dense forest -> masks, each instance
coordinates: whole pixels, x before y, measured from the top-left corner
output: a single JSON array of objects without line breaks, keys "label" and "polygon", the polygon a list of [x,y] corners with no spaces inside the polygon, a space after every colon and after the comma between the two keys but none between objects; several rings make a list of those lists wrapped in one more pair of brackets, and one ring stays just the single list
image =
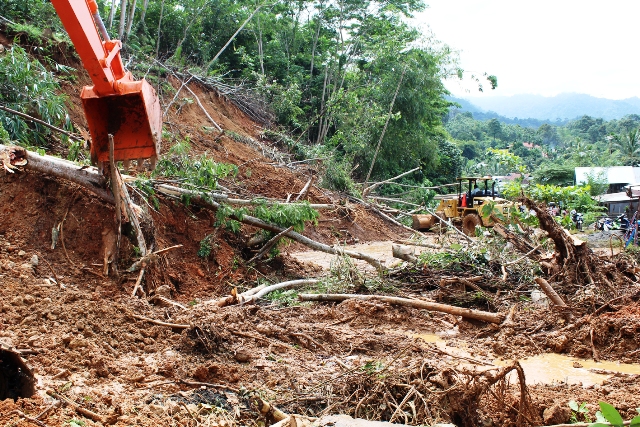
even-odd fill
[{"label": "dense forest", "polygon": [[542,184],[550,184],[566,186],[574,184],[574,167],[630,165],[637,165],[640,160],[640,134],[638,130],[640,123],[640,115],[628,115],[619,120],[604,121],[603,119],[586,116],[570,121],[564,125],[543,124],[536,128],[502,123],[496,118],[485,121],[474,119],[472,113],[453,110],[444,120],[446,130],[452,141],[462,152],[464,159],[462,166],[462,174],[503,175],[512,172],[532,172],[535,181]]},{"label": "dense forest", "polygon": [[[636,165],[640,155],[640,116],[630,115],[620,120],[607,121],[586,116],[566,123],[528,123],[532,127],[502,122],[496,118],[482,121],[456,109],[443,83],[446,79],[468,77],[458,65],[456,55],[446,45],[413,29],[407,18],[426,7],[420,0],[338,0],[257,2],[194,0],[98,0],[100,13],[111,35],[125,41],[125,61],[133,72],[150,80],[162,95],[173,96],[171,87],[163,83],[167,65],[249,94],[261,108],[265,135],[300,157],[323,159],[323,185],[337,190],[357,192],[356,182],[389,178],[419,166],[422,170],[405,177],[401,183],[422,186],[448,183],[462,174],[505,174],[511,172],[531,172],[540,183],[572,185],[574,166]],[[64,111],[64,98],[55,91],[59,81],[68,77],[68,67],[53,59],[70,43],[50,2],[42,0],[5,1],[0,19],[6,33],[22,41],[0,55],[0,99],[4,105],[39,117],[48,122],[71,129]],[[18,117],[0,112],[0,138],[46,149],[47,129],[24,122]],[[481,91],[497,87],[497,78],[486,74],[472,77]],[[383,191],[401,191],[389,185]]]}]

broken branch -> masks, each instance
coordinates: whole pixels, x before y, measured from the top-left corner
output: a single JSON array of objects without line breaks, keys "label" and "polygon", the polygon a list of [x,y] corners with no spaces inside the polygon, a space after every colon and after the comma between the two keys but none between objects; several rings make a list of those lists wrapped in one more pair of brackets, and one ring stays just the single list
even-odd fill
[{"label": "broken branch", "polygon": [[157,320],[138,315],[132,315],[133,318],[162,326],[165,326],[177,329],[187,329],[191,327],[191,325],[187,324],[176,324],[164,322]]},{"label": "broken branch", "polygon": [[537,276],[534,280],[540,287],[545,294],[556,306],[563,307],[567,307],[566,303],[562,299],[553,288],[545,279]]},{"label": "broken branch", "polygon": [[103,424],[106,422],[106,418],[102,416],[82,407],[76,403],[72,401],[66,397],[53,391],[48,389],[47,394],[56,399],[59,400],[75,409],[79,414],[83,415],[92,420]]},{"label": "broken branch", "polygon": [[314,178],[315,177],[311,177],[300,192],[293,201],[297,201],[304,198],[308,192],[313,182]]},{"label": "broken branch", "polygon": [[262,286],[251,289],[243,293],[235,295],[230,295],[220,299],[205,301],[204,304],[214,304],[221,307],[237,303],[240,304],[249,303],[260,299],[266,295],[277,290],[290,289],[305,285],[310,285],[318,283],[320,279],[300,279],[298,280],[288,281],[268,286]]},{"label": "broken branch", "polygon": [[429,302],[421,300],[396,297],[373,295],[343,294],[300,294],[298,298],[302,301],[329,301],[340,302],[348,299],[371,300],[388,303],[394,305],[400,305],[407,306],[419,309],[442,312],[458,316],[480,320],[492,323],[501,323],[505,316],[501,313],[494,313],[452,306],[433,302]]},{"label": "broken branch", "polygon": [[293,226],[290,227],[283,231],[279,233],[269,240],[260,250],[257,254],[248,261],[248,265],[260,259],[264,254],[268,252],[277,244],[279,240],[283,237],[289,232],[293,230]]},{"label": "broken branch", "polygon": [[5,106],[0,104],[0,110],[16,115],[28,120],[42,125],[65,135],[72,139],[77,141],[84,142],[83,138],[66,131],[41,120],[21,112],[17,111]]}]

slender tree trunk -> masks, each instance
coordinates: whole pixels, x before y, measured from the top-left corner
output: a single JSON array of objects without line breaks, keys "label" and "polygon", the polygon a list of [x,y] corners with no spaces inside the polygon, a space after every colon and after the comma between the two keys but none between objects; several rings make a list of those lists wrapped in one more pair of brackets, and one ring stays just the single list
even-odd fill
[{"label": "slender tree trunk", "polygon": [[127,11],[127,0],[121,0],[120,20],[119,25],[119,30],[118,34],[119,36],[119,40],[123,40],[125,28],[126,19]]},{"label": "slender tree trunk", "polygon": [[127,24],[125,36],[125,41],[129,36],[133,25],[137,0],[132,0],[131,2],[131,6],[129,12],[128,22]]},{"label": "slender tree trunk", "polygon": [[163,15],[165,0],[162,0],[161,7],[160,15],[159,17],[157,33],[156,50],[155,55],[157,59],[159,54],[159,49],[161,37],[161,27],[163,16]]},{"label": "slender tree trunk", "polygon": [[143,6],[141,14],[140,21],[144,29],[145,28],[146,29],[145,19],[148,6],[149,0],[144,0]]},{"label": "slender tree trunk", "polygon": [[116,0],[112,0],[111,2],[111,6],[108,19],[108,28],[111,29],[112,27],[114,15],[116,7]]},{"label": "slender tree trunk", "polygon": [[381,144],[387,129],[388,124],[392,115],[393,106],[394,106],[396,99],[398,93],[402,83],[406,70],[406,65],[404,67],[397,86],[391,103],[389,108],[389,112],[383,128],[371,163],[370,168],[365,179],[365,182],[368,182],[378,155]]},{"label": "slender tree trunk", "polygon": [[259,5],[243,23],[229,39],[226,43],[215,56],[207,65],[205,72],[205,74],[208,70],[219,57],[226,49],[229,45],[251,20],[256,13],[261,9],[263,5]]},{"label": "slender tree trunk", "polygon": [[[325,72],[323,86],[321,102],[321,106],[320,110],[325,112],[325,103],[327,100],[327,88],[329,84],[329,64],[325,68]],[[318,145],[322,144],[324,137],[324,129],[326,120],[326,115],[321,117],[319,121],[318,132],[316,143]]]},{"label": "slender tree trunk", "polygon": [[[312,45],[311,59],[310,70],[310,78],[314,77],[313,76],[315,53],[317,48],[317,44],[319,39],[319,34],[321,29],[322,19],[323,13],[319,13],[317,16],[317,22],[316,29]],[[324,3],[320,2],[320,9]]]},{"label": "slender tree trunk", "polygon": [[263,40],[263,34],[260,21],[259,16],[256,17],[257,23],[257,34],[256,38],[258,50],[259,59],[260,63],[261,74],[264,76],[265,75],[264,64]]},{"label": "slender tree trunk", "polygon": [[300,1],[298,10],[295,16],[294,25],[292,30],[292,34],[291,49],[293,55],[295,56],[297,51],[297,46],[296,46],[298,30],[299,26],[300,15],[303,7],[303,3],[301,2]]}]

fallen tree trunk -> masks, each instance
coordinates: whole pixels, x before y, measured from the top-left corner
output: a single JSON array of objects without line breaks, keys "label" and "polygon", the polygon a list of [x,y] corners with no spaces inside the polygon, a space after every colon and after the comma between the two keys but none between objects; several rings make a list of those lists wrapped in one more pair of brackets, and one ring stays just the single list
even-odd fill
[{"label": "fallen tree trunk", "polygon": [[[334,255],[344,255],[367,262],[380,271],[383,269],[382,263],[378,260],[370,256],[357,252],[336,248],[310,239],[303,235],[294,231],[289,231],[283,235],[289,238],[313,249]],[[198,204],[204,207],[208,207],[213,209],[217,209],[221,206],[218,202],[205,200],[201,193],[194,192],[177,187],[174,187],[163,184],[155,187],[161,193],[175,196],[188,195],[192,203]],[[247,215],[240,217],[231,215],[231,218],[240,222],[270,231],[280,233],[287,230],[274,224],[268,223],[258,218]]]},{"label": "fallen tree trunk", "polygon": [[[4,145],[0,144],[0,161],[7,161],[9,156],[3,157],[3,153],[11,153],[15,155],[15,162],[22,160],[28,160],[24,168],[30,170],[62,178],[86,188],[108,203],[114,204],[114,196],[107,188],[107,180],[94,166],[80,166],[70,161],[47,155],[42,156],[32,151],[28,151],[21,147]],[[272,200],[262,199],[250,200],[230,198],[225,194],[211,192],[206,195],[212,199],[223,201],[232,205],[250,206],[263,203],[267,205],[273,205],[277,203],[286,203]],[[333,209],[337,206],[332,204],[309,204],[312,209]],[[132,182],[137,178],[127,175],[122,175],[122,180],[126,183]],[[168,185],[154,183],[154,187],[160,188],[164,186],[168,189],[176,188]]]},{"label": "fallen tree trunk", "polygon": [[471,309],[452,306],[438,303],[419,300],[395,297],[374,295],[342,294],[300,294],[298,298],[302,301],[327,301],[340,302],[348,299],[371,300],[388,303],[394,305],[401,305],[415,308],[447,313],[450,314],[497,324],[501,323],[505,318],[504,314],[487,312]]},{"label": "fallen tree trunk", "polygon": [[611,295],[615,295],[622,284],[631,284],[633,280],[617,269],[616,265],[601,258],[590,249],[585,242],[573,236],[569,232],[559,225],[544,206],[539,206],[529,198],[521,198],[526,207],[536,212],[541,228],[546,231],[555,244],[555,253],[553,259],[544,266],[550,271],[557,272],[555,280],[560,281],[570,289],[576,287],[580,288],[588,285],[605,286]]},{"label": "fallen tree trunk", "polygon": [[319,282],[319,279],[300,279],[298,280],[288,281],[268,286],[258,286],[240,294],[234,294],[215,300],[209,300],[204,302],[204,304],[212,304],[221,307],[236,304],[241,304],[250,303],[262,298],[266,295],[277,290],[290,289],[301,286],[315,284]]},{"label": "fallen tree trunk", "polygon": [[410,228],[387,215],[371,204],[364,200],[353,197],[348,197],[352,200],[364,206],[372,211],[384,219],[410,232],[421,236],[426,237],[424,234],[419,231]]},{"label": "fallen tree trunk", "polygon": [[435,249],[442,249],[442,245],[433,244],[408,240],[396,240],[395,243],[406,245],[423,247]]},{"label": "fallen tree trunk", "polygon": [[[101,175],[96,167],[79,166],[69,161],[47,155],[43,156],[16,146],[12,146],[0,145],[0,153],[12,153],[15,157],[15,161],[23,160],[27,160],[27,164],[23,167],[26,169],[62,178],[86,188],[108,203],[114,204],[114,198],[112,193],[106,189],[107,187],[105,177]],[[2,161],[7,161],[3,157]]]}]

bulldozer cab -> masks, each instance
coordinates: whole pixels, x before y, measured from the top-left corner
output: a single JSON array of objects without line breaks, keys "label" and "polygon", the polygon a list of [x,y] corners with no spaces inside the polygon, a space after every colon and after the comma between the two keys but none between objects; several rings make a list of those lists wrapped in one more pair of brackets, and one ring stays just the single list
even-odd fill
[{"label": "bulldozer cab", "polygon": [[[497,197],[497,193],[495,189],[495,183],[489,175],[484,177],[463,177],[457,178],[458,186],[458,209],[462,211],[469,208],[473,208],[483,203],[486,197],[490,197],[494,199]],[[489,185],[489,181],[493,181],[490,187]]]}]

